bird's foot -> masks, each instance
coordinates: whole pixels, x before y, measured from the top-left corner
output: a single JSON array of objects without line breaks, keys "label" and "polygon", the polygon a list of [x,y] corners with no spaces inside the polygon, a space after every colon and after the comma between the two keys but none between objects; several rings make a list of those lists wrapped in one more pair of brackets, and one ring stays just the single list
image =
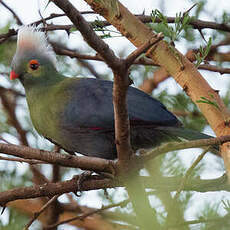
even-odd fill
[{"label": "bird's foot", "polygon": [[[83,189],[83,183],[92,177],[92,174],[95,172],[89,171],[84,171],[83,173],[78,176],[77,187],[77,192],[76,190],[75,195],[79,197],[80,196],[81,196]],[[97,176],[97,179],[101,179],[105,178],[114,179],[114,175],[109,173],[101,172],[94,176]]]},{"label": "bird's foot", "polygon": [[83,182],[90,178],[93,173],[92,171],[84,171],[81,175],[80,173],[77,183],[77,192],[76,190],[75,195],[79,197],[79,195],[80,197],[83,190],[82,186]]}]

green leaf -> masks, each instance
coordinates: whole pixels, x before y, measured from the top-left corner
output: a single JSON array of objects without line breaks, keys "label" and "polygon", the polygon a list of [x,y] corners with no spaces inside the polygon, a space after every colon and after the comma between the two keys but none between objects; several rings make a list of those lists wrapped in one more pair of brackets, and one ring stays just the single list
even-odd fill
[{"label": "green leaf", "polygon": [[212,101],[207,98],[203,97],[199,97],[203,100],[198,100],[195,102],[200,103],[205,103],[211,105],[215,107],[219,110],[220,110],[220,109],[217,103],[214,98],[214,96],[210,94],[210,98],[211,97],[215,100]]}]

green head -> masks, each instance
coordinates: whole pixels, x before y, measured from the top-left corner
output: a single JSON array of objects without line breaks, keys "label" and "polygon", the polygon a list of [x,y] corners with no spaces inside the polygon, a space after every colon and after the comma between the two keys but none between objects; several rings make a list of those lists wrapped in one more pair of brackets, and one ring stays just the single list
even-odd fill
[{"label": "green head", "polygon": [[54,77],[52,73],[56,72],[56,57],[51,46],[48,43],[45,34],[34,27],[28,26],[24,26],[19,29],[18,34],[17,47],[16,52],[12,61],[12,70],[10,75],[10,79],[12,80],[17,78],[21,81],[25,88],[29,87],[42,81],[48,81],[52,79],[48,79]]}]

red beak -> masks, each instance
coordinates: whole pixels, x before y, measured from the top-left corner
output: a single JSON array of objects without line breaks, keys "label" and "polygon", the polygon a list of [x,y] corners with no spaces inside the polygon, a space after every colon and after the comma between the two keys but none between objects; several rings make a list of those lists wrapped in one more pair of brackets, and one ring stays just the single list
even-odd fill
[{"label": "red beak", "polygon": [[10,74],[10,80],[13,80],[19,77],[19,74],[17,74],[12,70]]}]

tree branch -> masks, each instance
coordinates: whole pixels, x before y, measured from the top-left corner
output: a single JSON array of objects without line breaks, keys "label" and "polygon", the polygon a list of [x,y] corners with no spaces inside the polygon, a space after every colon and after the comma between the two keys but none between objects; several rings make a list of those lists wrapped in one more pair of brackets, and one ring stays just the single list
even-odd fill
[{"label": "tree branch", "polygon": [[[230,26],[222,23],[218,23],[214,22],[201,20],[192,18],[191,19],[188,24],[193,26],[194,29],[200,29],[198,30],[204,29],[208,29],[219,30],[223,31],[230,32]],[[138,18],[144,23],[151,23],[152,21],[152,17],[150,16],[143,15],[139,15]],[[166,17],[167,22],[170,23],[175,23],[176,18],[174,17]],[[156,17],[154,22],[157,23],[163,22],[160,19]]]},{"label": "tree branch", "polygon": [[174,200],[178,199],[180,194],[184,187],[187,181],[191,175],[192,172],[197,165],[203,158],[207,152],[208,152],[210,147],[208,147],[203,150],[203,151],[196,159],[189,168],[186,172],[183,178],[182,179],[180,184],[178,188],[174,198],[173,198]]},{"label": "tree branch", "polygon": [[7,9],[11,12],[16,20],[18,25],[23,25],[22,21],[20,19],[16,13],[4,2],[1,0],[0,1],[0,3]]},{"label": "tree branch", "polygon": [[[191,20],[187,23],[190,25],[195,29],[199,30],[208,29],[219,30],[221,31],[230,32],[230,26],[226,24],[213,22],[211,21],[206,21],[193,18],[191,18]],[[103,28],[111,25],[112,24],[107,21],[100,21],[96,20],[98,21],[89,21],[88,23],[92,25],[93,27],[97,27],[99,26]],[[153,23],[153,17],[148,15],[142,15],[144,14],[138,15],[139,14],[135,15],[138,19],[144,23]],[[176,19],[175,17],[168,17],[166,16],[165,18],[167,22],[168,23],[173,24],[171,23],[175,23]],[[59,29],[66,30],[66,29],[69,30],[75,27],[73,26],[75,25],[68,25],[68,28],[63,27],[66,25],[61,25],[60,24]],[[59,16],[67,16],[64,14],[57,15],[55,13],[53,18],[51,14],[51,16],[44,19],[44,20],[48,20]],[[154,18],[154,23],[160,23],[163,21],[159,18],[158,17]],[[35,24],[38,25],[42,22],[41,21],[37,21],[37,22],[31,24]],[[53,28],[55,27],[50,27]]]},{"label": "tree branch", "polygon": [[28,147],[24,146],[19,146],[11,144],[6,144],[0,143],[0,152],[11,155],[27,159],[32,159],[44,161],[53,164],[57,164],[65,167],[80,168],[84,170],[91,170],[103,172],[107,172],[112,173],[114,170],[115,166],[113,162],[114,161],[111,161],[99,158],[82,156],[75,156],[67,154],[62,154],[55,152],[41,150]]},{"label": "tree branch", "polygon": [[[230,140],[230,135],[225,135],[227,136],[223,136],[215,138],[203,139],[191,141],[173,142],[171,142],[164,144],[149,151],[144,151],[143,155],[139,156],[135,156],[136,159],[137,157],[139,161],[144,162],[154,158],[159,155],[167,152],[184,149],[193,148],[205,147],[206,146],[220,145],[226,142],[229,142]],[[214,151],[217,149],[213,149]]]},{"label": "tree branch", "polygon": [[108,65],[109,66],[113,69],[115,69],[119,68],[120,63],[120,59],[116,57],[114,53],[104,41],[99,37],[97,35],[94,31],[92,26],[86,21],[78,10],[69,2],[68,1],[52,0],[59,8],[63,10],[76,27],[81,33],[84,38],[88,44],[98,52],[103,58]]},{"label": "tree branch", "polygon": [[[89,55],[81,54],[73,50],[65,48],[62,48],[55,44],[51,42],[53,48],[56,54],[61,55],[68,56],[72,58],[82,59],[89,60],[100,61],[104,62],[104,59],[99,55]],[[221,74],[230,74],[230,68],[225,68],[213,65],[207,64],[203,64],[199,65],[198,69],[211,71],[214,72],[218,72]],[[156,66],[160,66],[154,62],[150,59],[141,57],[133,61],[133,64],[142,65],[147,65]],[[168,78],[169,76],[165,74],[164,77],[164,79]],[[165,72],[167,70],[161,70]],[[146,91],[149,92],[150,92],[150,90]],[[155,83],[158,84],[158,83],[159,82]]]},{"label": "tree branch", "polygon": [[26,134],[27,132],[24,130],[23,129],[16,116],[15,107],[16,109],[16,99],[17,95],[14,93],[13,93],[13,97],[9,97],[9,93],[13,92],[12,91],[10,91],[2,87],[1,86],[0,95],[0,96],[2,104],[8,115],[8,122],[17,130],[21,144],[26,145],[28,145]]},{"label": "tree branch", "polygon": [[[62,182],[52,183],[47,183],[40,185],[33,185],[35,186],[17,188],[6,191],[0,193],[0,205],[4,207],[8,202],[13,201],[19,199],[27,199],[40,197],[47,196],[51,196],[59,195],[70,192],[76,192],[78,176],[75,176],[73,179]],[[227,176],[225,174],[217,179],[202,180],[199,178],[195,178],[189,179],[183,188],[183,191],[195,191],[199,192],[222,191],[230,191],[230,187],[227,180]],[[181,182],[182,177],[161,177],[160,179],[151,177],[140,177],[142,182],[146,188],[150,188],[159,191],[176,191]],[[123,187],[123,184],[120,182],[115,180],[103,179],[98,178],[98,176],[94,176],[85,181],[82,185],[82,189],[85,191],[98,189],[119,187]]]},{"label": "tree branch", "polygon": [[0,156],[0,160],[14,161],[17,162],[23,163],[27,163],[31,165],[36,164],[48,164],[48,163],[43,161],[30,159],[16,158],[10,157],[6,157]]},{"label": "tree branch", "polygon": [[[0,193],[0,206],[1,206],[5,207],[8,202],[13,201],[19,199],[25,199],[41,197],[47,196],[52,197],[56,195],[59,195],[70,192],[77,192],[77,182],[79,178],[79,176],[74,176],[71,180],[63,181],[65,182],[49,183],[49,182],[45,184],[36,185],[29,187],[27,187],[17,188],[5,191]],[[85,191],[113,187],[117,186],[118,182],[114,180],[105,179],[101,179],[97,176],[93,176],[85,182],[82,183],[82,189]]]}]

